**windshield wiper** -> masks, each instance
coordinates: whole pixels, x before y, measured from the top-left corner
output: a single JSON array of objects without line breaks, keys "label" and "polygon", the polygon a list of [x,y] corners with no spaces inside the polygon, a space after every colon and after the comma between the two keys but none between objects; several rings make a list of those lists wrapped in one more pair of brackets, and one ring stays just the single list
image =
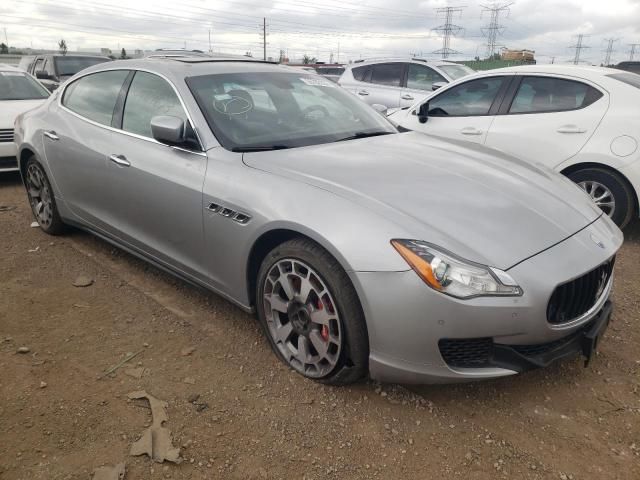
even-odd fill
[{"label": "windshield wiper", "polygon": [[271,145],[269,146],[258,146],[240,147],[236,147],[232,148],[232,152],[246,153],[251,152],[257,152],[270,151],[287,149],[292,148],[286,145]]},{"label": "windshield wiper", "polygon": [[336,142],[347,141],[352,140],[372,137],[386,135],[395,133],[396,132],[382,131],[376,132],[358,132],[350,136],[336,140]]}]

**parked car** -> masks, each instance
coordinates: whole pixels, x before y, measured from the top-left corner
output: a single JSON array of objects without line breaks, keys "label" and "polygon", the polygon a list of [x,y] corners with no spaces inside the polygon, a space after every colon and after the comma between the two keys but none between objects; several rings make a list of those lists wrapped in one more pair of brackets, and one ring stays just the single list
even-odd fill
[{"label": "parked car", "polygon": [[417,58],[399,59],[384,59],[359,60],[348,66],[338,81],[343,88],[357,96],[370,105],[376,104],[385,106],[389,108],[407,107],[426,97],[434,90],[450,82],[474,73],[472,69],[463,65],[445,61],[429,61]]},{"label": "parked car", "polygon": [[614,68],[621,70],[623,70],[638,74],[640,74],[640,61],[623,61],[625,62],[621,62]]},{"label": "parked car", "polygon": [[77,55],[48,54],[46,55],[39,55],[34,58],[28,72],[35,76],[48,90],[53,91],[57,89],[59,85],[80,71],[88,67],[101,63],[107,62],[111,60],[110,58],[101,56]]},{"label": "parked car", "polygon": [[32,76],[16,67],[0,64],[0,173],[19,170],[16,155],[16,146],[14,142],[14,122],[17,116],[28,110],[41,105],[49,95],[48,91]]},{"label": "parked car", "polygon": [[[66,225],[76,225],[189,281],[216,292],[248,311],[255,311],[272,348],[285,364],[308,378],[335,385],[353,382],[369,373],[375,380],[407,382],[450,382],[507,376],[580,352],[590,359],[610,319],[614,258],[623,240],[620,230],[578,188],[562,176],[497,152],[413,133],[401,134],[382,116],[330,81],[289,67],[254,61],[183,58],[120,61],[91,67],[70,80],[43,107],[17,118],[16,133],[22,175],[35,218],[46,233],[60,234]],[[255,94],[267,95],[269,102],[254,102]]]},{"label": "parked car", "polygon": [[396,112],[388,117],[405,129],[482,144],[511,154],[535,164],[541,163],[567,176],[583,188],[606,214],[622,227],[638,214],[638,195],[640,191],[640,118],[637,113],[640,102],[640,76],[607,68],[548,65],[536,65],[493,70],[460,80],[438,91],[426,100],[407,109]]},{"label": "parked car", "polygon": [[209,57],[210,55],[200,50],[173,49],[158,49],[148,54],[144,57],[149,58],[158,58],[181,57]]},{"label": "parked car", "polygon": [[336,65],[319,65],[314,69],[318,74],[324,76],[332,81],[337,83],[342,75],[346,69],[344,66]]},{"label": "parked car", "polygon": [[24,71],[29,72],[35,60],[35,56],[31,55],[23,55],[20,59],[19,63],[17,67],[18,68]]}]

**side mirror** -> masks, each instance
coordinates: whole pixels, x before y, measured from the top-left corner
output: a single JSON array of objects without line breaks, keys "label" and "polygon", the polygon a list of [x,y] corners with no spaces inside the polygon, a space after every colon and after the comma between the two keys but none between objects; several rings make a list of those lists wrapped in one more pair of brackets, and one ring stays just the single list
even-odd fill
[{"label": "side mirror", "polygon": [[385,105],[379,104],[372,104],[371,106],[379,113],[384,116],[388,115],[387,114],[388,109]]},{"label": "side mirror", "polygon": [[173,145],[179,145],[184,143],[185,139],[185,123],[183,119],[172,116],[156,116],[151,119],[151,130],[154,139],[162,143]]},{"label": "side mirror", "polygon": [[50,79],[51,77],[46,71],[42,70],[34,72],[37,79],[46,80]]},{"label": "side mirror", "polygon": [[418,118],[420,123],[423,124],[427,123],[429,114],[429,103],[427,102],[422,104],[421,104],[418,111]]},{"label": "side mirror", "polygon": [[445,82],[434,82],[432,85],[432,91],[435,91],[447,85],[447,83]]}]

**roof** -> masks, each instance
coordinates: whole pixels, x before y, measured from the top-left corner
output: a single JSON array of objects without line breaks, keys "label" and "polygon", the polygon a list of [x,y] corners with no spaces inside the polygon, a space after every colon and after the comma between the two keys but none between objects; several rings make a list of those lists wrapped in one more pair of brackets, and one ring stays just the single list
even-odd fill
[{"label": "roof", "polygon": [[482,73],[542,73],[579,76],[588,78],[604,76],[612,73],[612,69],[605,67],[588,66],[582,65],[568,65],[548,64],[546,65],[523,65],[492,70],[488,70]]},{"label": "roof", "polygon": [[351,65],[353,67],[361,65],[365,65],[374,63],[387,62],[417,62],[424,63],[437,66],[442,65],[456,65],[456,63],[443,60],[429,60],[424,58],[416,57],[373,57],[375,58],[370,58],[358,60],[354,61]]},{"label": "roof", "polygon": [[0,71],[14,71],[16,72],[27,73],[22,70],[12,65],[11,65],[0,63]]}]

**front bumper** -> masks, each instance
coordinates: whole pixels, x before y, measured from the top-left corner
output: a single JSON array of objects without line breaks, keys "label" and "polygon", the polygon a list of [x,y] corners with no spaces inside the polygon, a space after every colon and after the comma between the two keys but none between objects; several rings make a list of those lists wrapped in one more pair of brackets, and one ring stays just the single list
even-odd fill
[{"label": "front bumper", "polygon": [[0,142],[0,172],[17,171],[18,169],[18,165],[16,156],[17,152],[15,143],[11,142]]},{"label": "front bumper", "polygon": [[[591,225],[563,242],[509,269],[510,274],[525,291],[522,297],[481,297],[468,300],[460,300],[435,292],[425,285],[413,271],[399,272],[353,272],[351,277],[360,297],[367,320],[370,346],[369,371],[373,379],[388,382],[411,383],[452,383],[513,375],[534,366],[542,366],[581,350],[571,340],[611,310],[607,303],[612,282],[608,284],[597,305],[578,321],[555,325],[547,321],[547,305],[556,286],[583,275],[614,256],[622,242],[621,232],[608,220],[602,217]],[[460,368],[444,361],[440,346],[440,341],[452,339],[490,339],[492,352],[502,352],[495,361],[469,367]],[[552,354],[539,358],[526,354],[517,361],[508,352],[521,350],[525,347],[543,347],[552,343]],[[566,347],[560,353],[553,345]],[[605,248],[598,246],[594,238],[604,244]]]}]

